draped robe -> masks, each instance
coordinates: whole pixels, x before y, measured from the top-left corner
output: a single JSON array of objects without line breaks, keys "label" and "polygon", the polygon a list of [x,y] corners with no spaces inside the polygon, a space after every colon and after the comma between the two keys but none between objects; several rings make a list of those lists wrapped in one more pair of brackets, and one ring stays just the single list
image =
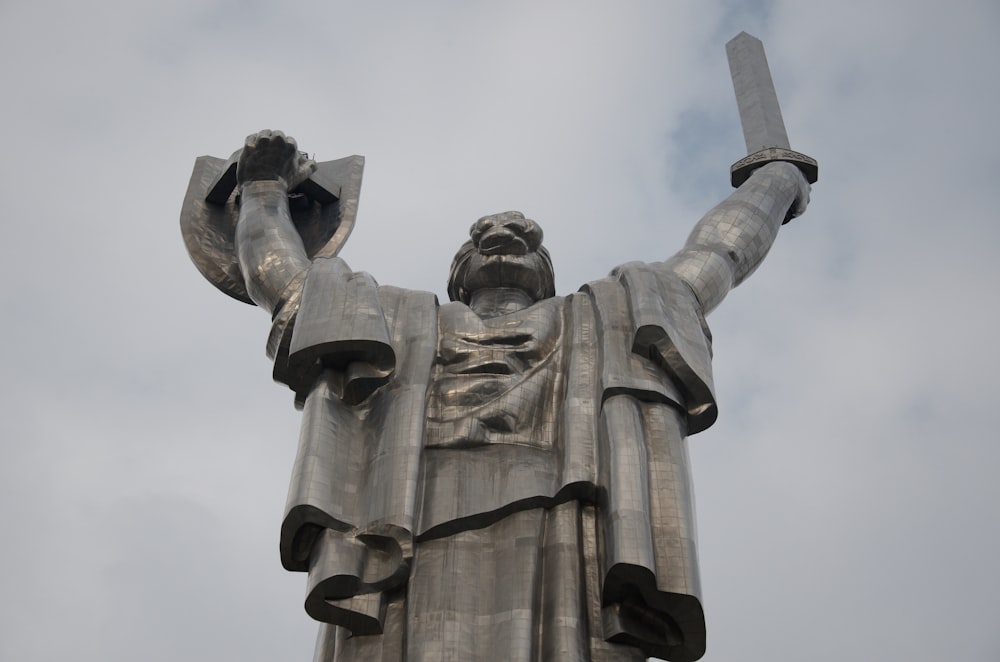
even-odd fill
[{"label": "draped robe", "polygon": [[315,660],[570,659],[699,659],[705,650],[705,624],[700,598],[693,499],[685,437],[711,425],[717,415],[711,379],[711,339],[694,292],[663,263],[630,263],[569,296],[546,299],[516,313],[483,320],[461,302],[439,305],[433,294],[378,285],[367,274],[352,272],[340,258],[317,258],[299,290],[277,311],[269,350],[275,359],[275,376],[295,390],[304,418],[279,545],[286,569],[308,572],[306,611],[322,623]]}]

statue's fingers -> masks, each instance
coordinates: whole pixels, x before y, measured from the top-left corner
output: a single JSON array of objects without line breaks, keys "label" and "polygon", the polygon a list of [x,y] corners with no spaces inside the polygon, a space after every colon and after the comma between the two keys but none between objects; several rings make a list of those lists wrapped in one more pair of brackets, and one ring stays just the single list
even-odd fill
[{"label": "statue's fingers", "polygon": [[265,149],[273,143],[274,137],[274,132],[266,129],[258,132],[255,146],[261,149]]},{"label": "statue's fingers", "polygon": [[318,169],[318,165],[314,160],[310,159],[306,159],[301,161],[298,169],[303,175],[303,179],[306,179],[313,173]]},{"label": "statue's fingers", "polygon": [[282,153],[284,157],[291,157],[298,154],[298,148],[295,139],[291,137],[283,137],[284,143],[283,142]]},{"label": "statue's fingers", "polygon": [[793,207],[794,211],[793,212],[795,217],[801,216],[805,212],[809,202],[810,188],[808,186],[801,190],[800,194],[794,202]]}]

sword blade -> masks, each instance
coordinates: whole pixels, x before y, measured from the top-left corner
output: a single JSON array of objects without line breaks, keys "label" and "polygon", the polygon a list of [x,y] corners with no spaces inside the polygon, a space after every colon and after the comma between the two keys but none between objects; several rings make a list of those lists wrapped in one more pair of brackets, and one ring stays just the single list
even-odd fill
[{"label": "sword blade", "polygon": [[725,44],[748,154],[769,148],[790,148],[777,97],[761,40],[742,32]]}]

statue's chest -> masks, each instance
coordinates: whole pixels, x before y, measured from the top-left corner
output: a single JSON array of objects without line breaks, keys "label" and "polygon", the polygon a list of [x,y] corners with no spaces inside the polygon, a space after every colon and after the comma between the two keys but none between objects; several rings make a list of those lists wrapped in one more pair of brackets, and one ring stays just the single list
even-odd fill
[{"label": "statue's chest", "polygon": [[562,327],[563,323],[561,299],[550,299],[519,312],[482,320],[466,306],[458,304],[441,306],[437,350],[428,397],[428,425],[427,446],[471,446],[493,443],[517,443],[548,446],[553,432],[551,410],[557,406],[560,377]]}]

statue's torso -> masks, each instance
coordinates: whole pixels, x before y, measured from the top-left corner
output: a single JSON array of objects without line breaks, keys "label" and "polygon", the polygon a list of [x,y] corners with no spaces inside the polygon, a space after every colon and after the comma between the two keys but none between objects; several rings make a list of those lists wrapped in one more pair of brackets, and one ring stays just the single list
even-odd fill
[{"label": "statue's torso", "polygon": [[440,307],[437,350],[428,393],[427,427],[424,446],[430,448],[465,448],[494,444],[517,444],[550,449],[557,433],[556,426],[562,380],[563,298],[551,298],[514,313],[483,319],[464,304],[452,303]]}]

